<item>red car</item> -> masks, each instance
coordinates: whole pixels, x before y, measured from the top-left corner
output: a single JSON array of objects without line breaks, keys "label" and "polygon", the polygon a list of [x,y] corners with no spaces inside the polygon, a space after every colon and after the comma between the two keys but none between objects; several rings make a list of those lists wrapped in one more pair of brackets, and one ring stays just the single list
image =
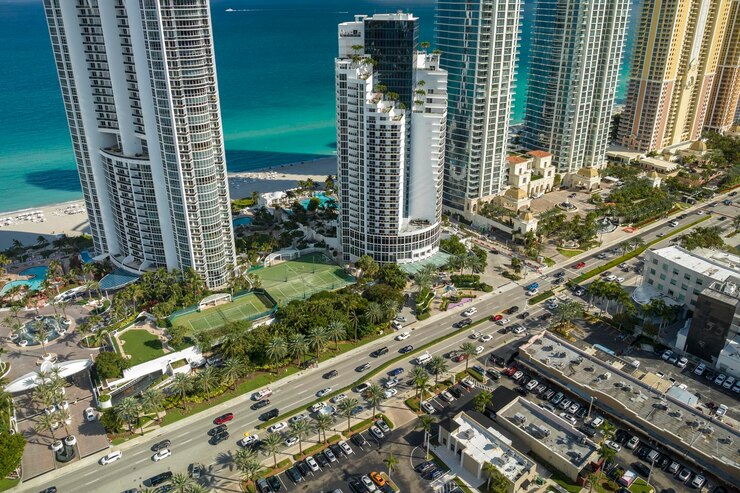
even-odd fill
[{"label": "red car", "polygon": [[464,361],[468,359],[468,355],[463,353],[458,355],[454,358],[453,359],[454,361],[459,363]]},{"label": "red car", "polygon": [[512,366],[507,369],[504,372],[505,375],[510,377],[511,376],[518,371],[516,367],[514,366]]},{"label": "red car", "polygon": [[503,319],[503,315],[499,314],[495,314],[497,315],[493,315],[491,318],[492,321],[498,321],[502,319]]},{"label": "red car", "polygon": [[574,265],[575,270],[576,269],[580,269],[586,266],[586,263],[584,262],[579,262]]},{"label": "red car", "polygon": [[214,420],[215,425],[220,425],[228,422],[232,420],[234,417],[233,413],[228,413],[218,417]]}]

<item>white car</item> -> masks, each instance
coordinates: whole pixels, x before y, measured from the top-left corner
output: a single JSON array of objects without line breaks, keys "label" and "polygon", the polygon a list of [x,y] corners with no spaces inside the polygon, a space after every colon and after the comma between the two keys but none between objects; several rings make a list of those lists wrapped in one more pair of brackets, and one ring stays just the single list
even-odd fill
[{"label": "white car", "polygon": [[321,409],[326,406],[326,403],[322,401],[312,405],[309,410],[314,413],[319,411]]},{"label": "white car", "polygon": [[440,395],[445,401],[452,403],[455,399],[448,391],[443,391]]},{"label": "white car", "polygon": [[346,399],[347,397],[347,395],[343,393],[342,393],[330,399],[330,402],[334,404],[336,404]]},{"label": "white car", "polygon": [[477,346],[475,349],[475,355],[479,355],[483,353],[485,349],[484,346]]},{"label": "white car", "polygon": [[532,390],[539,385],[539,383],[536,379],[532,379],[531,381],[526,384],[525,388],[530,391]]},{"label": "white car", "polygon": [[524,373],[521,371],[517,371],[512,375],[512,379],[515,381],[517,381],[518,380],[524,376]]},{"label": "white car", "polygon": [[385,382],[384,386],[386,389],[390,389],[396,386],[399,382],[398,378],[394,378],[396,377],[390,379]]},{"label": "white car", "polygon": [[316,394],[317,397],[322,397],[326,395],[332,391],[332,387],[327,387],[318,391]]},{"label": "white car", "polygon": [[500,326],[503,326],[509,323],[511,321],[507,318],[504,318],[497,321],[496,324]]},{"label": "white car", "polygon": [[621,450],[621,446],[617,443],[611,440],[605,440],[604,443],[605,445],[613,450],[618,452]]},{"label": "white car", "polygon": [[525,328],[519,324],[512,329],[512,333],[517,334],[521,334],[525,332]]},{"label": "white car", "polygon": [[313,472],[318,472],[320,469],[317,462],[315,460],[312,456],[310,456],[305,459],[306,463]]},{"label": "white car", "polygon": [[666,350],[661,356],[662,359],[667,361],[673,354],[674,353],[670,350]]},{"label": "white car", "polygon": [[394,396],[398,393],[398,390],[394,388],[392,388],[384,391],[384,396],[386,399],[390,398]]},{"label": "white car", "polygon": [[473,307],[471,307],[462,312],[462,316],[468,317],[473,315],[477,313],[477,308]]},{"label": "white car", "polygon": [[706,366],[704,363],[700,363],[696,368],[694,371],[694,374],[697,375],[701,376],[706,370]]},{"label": "white car", "polygon": [[396,320],[392,320],[392,325],[394,329],[399,330],[403,328],[403,327],[400,321]]},{"label": "white car", "polygon": [[485,335],[480,338],[480,342],[486,343],[492,340],[493,338],[493,336],[489,334],[488,334],[486,335]]},{"label": "white car", "polygon": [[84,415],[85,419],[89,422],[94,421],[96,418],[95,412],[93,408],[89,407],[84,410]]},{"label": "white car", "polygon": [[722,387],[729,390],[730,389],[732,388],[735,382],[735,378],[731,376],[730,376],[723,382]]},{"label": "white car", "polygon": [[688,360],[686,357],[682,357],[677,361],[676,366],[682,369],[685,368],[688,362]]},{"label": "white car", "polygon": [[728,410],[728,406],[725,405],[725,404],[721,404],[717,407],[716,411],[716,415],[721,418],[722,417],[726,414]]},{"label": "white car", "polygon": [[268,426],[267,432],[272,433],[278,432],[286,428],[287,424],[284,422],[279,422],[269,427]]},{"label": "white car", "polygon": [[428,401],[422,401],[420,404],[421,407],[426,413],[430,414],[434,414],[436,410],[435,409]]},{"label": "white car", "polygon": [[617,280],[617,276],[612,274],[606,277],[605,280],[610,282],[613,281]]},{"label": "white car", "polygon": [[396,336],[396,340],[398,341],[402,341],[407,339],[410,337],[410,333],[408,332],[403,332]]},{"label": "white car", "polygon": [[725,374],[721,373],[715,378],[714,383],[717,385],[722,385],[726,379],[727,377]]},{"label": "white car", "polygon": [[152,460],[156,462],[157,462],[172,455],[172,452],[167,448],[165,448],[160,450],[152,456]]},{"label": "white car", "polygon": [[259,439],[258,435],[254,434],[256,435],[250,435],[246,436],[239,441],[238,444],[243,447],[249,446],[251,444],[259,440]]},{"label": "white car", "polygon": [[116,461],[122,458],[122,452],[120,451],[113,451],[108,454],[100,459],[100,461],[99,461],[101,465],[106,465]]},{"label": "white car", "polygon": [[616,280],[617,283],[620,284],[624,282],[625,280],[625,278],[621,277],[617,277]]},{"label": "white car", "polygon": [[538,291],[537,287],[526,292],[526,295],[529,296],[536,296],[538,293],[539,295],[539,289]]},{"label": "white car", "polygon": [[289,418],[288,422],[292,424],[293,423],[305,420],[308,417],[304,414],[302,413]]},{"label": "white car", "polygon": [[569,422],[570,424],[575,425],[577,421],[576,421],[575,417],[570,414],[566,412],[561,412],[560,415],[561,418]]},{"label": "white car", "polygon": [[284,444],[286,447],[290,447],[297,444],[298,442],[298,438],[296,437],[289,437],[285,440]]},{"label": "white car", "polygon": [[600,426],[604,423],[604,418],[599,416],[595,416],[590,422],[590,426],[594,428],[598,428]]},{"label": "white car", "polygon": [[339,442],[338,443],[338,444],[341,449],[344,453],[344,454],[348,456],[348,455],[353,454],[353,450],[349,444],[345,441],[343,440]]},{"label": "white car", "polygon": [[373,493],[373,492],[377,491],[377,487],[367,475],[363,475],[360,479],[362,483],[363,486],[368,493]]},{"label": "white car", "polygon": [[251,398],[255,401],[259,401],[268,397],[272,395],[272,390],[268,388],[266,388],[252,394]]},{"label": "white car", "polygon": [[626,447],[631,450],[635,448],[639,443],[640,441],[638,437],[634,436],[630,438],[626,444]]}]

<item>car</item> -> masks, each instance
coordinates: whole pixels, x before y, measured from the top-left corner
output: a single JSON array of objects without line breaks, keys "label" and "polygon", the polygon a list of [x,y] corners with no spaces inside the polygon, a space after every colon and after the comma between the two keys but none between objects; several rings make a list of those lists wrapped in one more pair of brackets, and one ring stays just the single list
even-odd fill
[{"label": "car", "polygon": [[573,425],[575,425],[576,421],[575,417],[570,414],[566,412],[562,412],[561,414],[560,412],[560,417],[567,421]]},{"label": "car", "polygon": [[390,351],[389,350],[387,346],[384,346],[370,353],[370,357],[376,358],[386,354]]},{"label": "car", "polygon": [[533,289],[528,291],[525,293],[527,296],[535,296],[539,294],[539,290],[537,289]]},{"label": "car", "polygon": [[530,391],[533,391],[539,384],[539,382],[535,379],[531,379],[525,386],[525,388]]},{"label": "car", "polygon": [[303,420],[307,419],[307,415],[303,413],[301,413],[294,416],[293,416],[288,420],[289,424],[295,423],[299,421],[303,421]]},{"label": "car", "polygon": [[574,403],[570,405],[568,409],[568,412],[572,414],[576,414],[578,410],[579,410],[581,406],[577,403]]},{"label": "car", "polygon": [[267,428],[268,433],[275,433],[283,430],[287,428],[287,424],[284,422],[279,422],[274,424]]},{"label": "car", "polygon": [[533,282],[525,287],[524,289],[527,290],[533,290],[538,288],[539,286],[540,285],[536,282]]},{"label": "car", "polygon": [[460,354],[459,354],[453,358],[453,361],[459,363],[464,361],[468,359],[469,355],[464,353]]},{"label": "car", "polygon": [[680,470],[679,471],[676,475],[677,480],[683,483],[684,483],[688,480],[691,475],[692,474],[690,470],[684,467]]},{"label": "car", "polygon": [[605,276],[604,279],[609,282],[615,281],[617,278],[617,276],[612,274],[611,275]]},{"label": "car", "polygon": [[735,382],[735,378],[731,376],[730,376],[725,379],[725,380],[722,385],[723,388],[727,389],[731,389]]},{"label": "car", "polygon": [[401,330],[403,327],[402,323],[398,320],[393,320],[391,323],[392,327],[397,330]]},{"label": "car", "polygon": [[515,381],[517,381],[521,379],[524,375],[525,374],[521,371],[518,371],[512,375],[512,379]]},{"label": "car", "polygon": [[106,465],[116,461],[122,458],[122,452],[120,451],[112,451],[100,459],[99,463],[102,465]]},{"label": "car", "polygon": [[305,459],[305,463],[307,464],[311,471],[315,472],[319,472],[320,468],[315,458],[311,456],[309,456]]},{"label": "car", "polygon": [[518,370],[517,367],[512,365],[513,366],[511,366],[505,370],[504,369],[504,374],[509,377],[513,376]]},{"label": "car", "polygon": [[384,438],[384,434],[381,430],[381,429],[374,425],[372,425],[369,429],[370,433],[378,439],[380,439]]},{"label": "car", "polygon": [[470,390],[475,387],[475,383],[471,377],[464,377],[460,382],[460,384],[468,390]]},{"label": "car", "polygon": [[491,321],[497,322],[503,319],[504,318],[503,315],[499,314],[496,314],[491,317]]},{"label": "car", "polygon": [[420,406],[426,413],[431,414],[435,413],[435,408],[427,401],[421,401]]},{"label": "car", "polygon": [[368,493],[371,493],[377,491],[377,487],[376,486],[373,482],[367,475],[360,476],[360,480],[363,486]]},{"label": "car", "polygon": [[253,410],[257,410],[270,404],[270,400],[268,399],[263,399],[251,405],[250,408]]},{"label": "car", "polygon": [[456,399],[462,398],[464,394],[459,385],[454,385],[450,387],[449,387],[447,391]]},{"label": "car", "polygon": [[362,447],[367,444],[367,442],[361,433],[357,433],[353,435],[350,438],[353,443],[359,447]]},{"label": "car", "polygon": [[362,405],[360,405],[353,407],[350,411],[350,415],[353,417],[359,414],[364,408]]},{"label": "car", "polygon": [[400,383],[399,379],[394,377],[387,380],[384,384],[385,389],[390,389],[396,386]]},{"label": "car", "polygon": [[410,337],[410,333],[408,332],[402,332],[396,336],[396,340],[398,341],[402,341],[407,339]]},{"label": "car", "polygon": [[389,376],[394,377],[398,376],[404,373],[405,370],[404,369],[399,367],[394,369],[389,372],[388,373]]},{"label": "car", "polygon": [[259,418],[262,421],[268,421],[275,418],[279,415],[279,410],[278,408],[274,408],[260,415]]},{"label": "car", "polygon": [[661,232],[656,235],[659,238],[663,238],[665,235],[665,233]]},{"label": "car", "polygon": [[209,436],[213,436],[227,430],[227,425],[225,424],[221,424],[209,430],[207,433]]},{"label": "car", "polygon": [[358,372],[363,372],[367,370],[371,367],[371,364],[369,362],[355,368],[355,371]]},{"label": "car", "polygon": [[468,318],[466,318],[458,322],[453,325],[456,328],[463,328],[468,326],[472,324],[473,323],[472,319]]},{"label": "car", "polygon": [[608,256],[608,254],[606,253],[599,253],[596,257],[599,259],[606,259]]},{"label": "car", "polygon": [[331,398],[330,401],[331,403],[336,404],[344,400],[348,397],[345,393],[341,393]]},{"label": "car", "polygon": [[385,399],[388,399],[398,394],[398,390],[394,388],[391,388],[384,391],[383,395]]},{"label": "car", "polygon": [[467,317],[469,317],[477,313],[477,308],[473,307],[471,307],[462,312],[462,316]]},{"label": "car", "polygon": [[476,346],[474,352],[475,350],[475,355],[479,355],[483,353],[485,350],[484,346]]},{"label": "car", "polygon": [[512,333],[517,334],[521,334],[525,332],[526,330],[523,326],[519,325],[515,325],[512,329]]},{"label": "car", "polygon": [[335,377],[338,375],[338,371],[336,370],[331,370],[323,375],[323,378],[326,379],[330,379]]},{"label": "car", "polygon": [[326,406],[326,403],[323,401],[321,401],[316,403],[309,407],[309,411],[313,413],[317,412]]},{"label": "car", "polygon": [[294,483],[298,484],[297,483],[303,480],[303,477],[296,465],[286,470],[286,473]]},{"label": "car", "polygon": [[638,462],[634,462],[636,463],[631,464],[631,467],[639,474],[647,478],[650,473],[650,468],[646,465],[642,463]]},{"label": "car", "polygon": [[715,378],[714,382],[716,386],[717,385],[722,385],[723,383],[726,379],[727,378],[725,374],[721,373]]},{"label": "car", "polygon": [[272,394],[272,390],[268,388],[266,388],[259,391],[253,393],[251,397],[252,400],[257,401],[264,399],[271,396]]},{"label": "car", "polygon": [[584,419],[588,411],[587,407],[585,406],[583,406],[579,408],[575,414],[576,418],[580,419]]},{"label": "car", "polygon": [[604,443],[606,446],[617,452],[621,451],[621,446],[617,443],[611,440],[605,440]]},{"label": "car", "polygon": [[96,419],[96,415],[94,409],[91,407],[89,407],[84,410],[84,416],[86,420],[86,421],[90,422],[95,420]]},{"label": "car", "polygon": [[414,347],[412,345],[408,345],[399,349],[399,353],[404,354],[413,351]]},{"label": "car", "polygon": [[512,315],[518,312],[519,311],[519,307],[515,305],[506,310],[505,313],[509,315]]},{"label": "car", "polygon": [[422,473],[430,468],[435,466],[435,464],[433,461],[429,460],[421,463],[414,467],[414,470],[418,473]]},{"label": "car", "polygon": [[679,463],[674,461],[671,461],[665,470],[667,472],[672,475],[675,475],[676,473],[680,468],[681,467]]},{"label": "car", "polygon": [[701,376],[706,370],[706,364],[702,363],[700,363],[694,370],[694,374],[698,376]]},{"label": "car", "polygon": [[486,343],[491,341],[493,338],[493,336],[489,334],[485,334],[487,335],[483,335],[480,339],[480,342]]},{"label": "car", "polygon": [[170,450],[171,449],[165,448],[158,451],[152,456],[152,460],[156,462],[160,461],[168,457],[172,454]]},{"label": "car", "polygon": [[550,400],[551,403],[556,406],[565,398],[564,394],[561,392],[557,392]]},{"label": "car", "polygon": [[307,465],[306,461],[299,461],[295,463],[295,466],[304,478],[310,474],[311,470],[309,466]]},{"label": "car", "polygon": [[518,319],[525,319],[530,316],[530,312],[526,311],[524,312],[523,312],[518,315],[517,316]]},{"label": "car", "polygon": [[586,263],[581,261],[573,265],[573,268],[578,269],[580,269],[586,266]]},{"label": "car", "polygon": [[274,475],[269,477],[268,476],[267,480],[270,486],[274,492],[278,492],[282,489],[282,484],[277,475]]},{"label": "car", "polygon": [[604,422],[605,421],[603,417],[599,416],[594,416],[591,420],[589,424],[591,427],[595,428],[599,428]]},{"label": "car", "polygon": [[677,355],[673,355],[666,361],[670,364],[676,364],[678,361],[678,357]]},{"label": "car", "polygon": [[350,489],[352,493],[366,493],[365,489],[360,482],[352,480],[351,479],[348,483]]},{"label": "car", "polygon": [[332,387],[326,387],[316,392],[316,396],[320,398],[323,397],[328,394],[332,391]]},{"label": "car", "polygon": [[444,400],[450,403],[454,401],[455,399],[450,392],[447,391],[443,391],[440,395]]},{"label": "car", "polygon": [[625,446],[629,449],[631,450],[635,449],[640,442],[639,438],[636,436],[632,436],[627,442]]},{"label": "car", "polygon": [[661,358],[666,361],[673,355],[673,351],[669,350],[667,350],[662,353]]},{"label": "car", "polygon": [[500,326],[504,326],[509,323],[510,323],[510,320],[507,318],[502,318],[497,321],[496,324]]},{"label": "car", "polygon": [[348,456],[354,453],[354,452],[350,445],[344,440],[338,442],[338,446],[342,451],[344,455]]},{"label": "car", "polygon": [[702,475],[696,474],[692,479],[690,483],[690,485],[694,488],[699,489],[706,483],[706,479]]},{"label": "car", "polygon": [[740,393],[740,381],[736,381],[731,390],[735,393]]},{"label": "car", "polygon": [[727,199],[725,201],[724,199],[722,203],[727,206],[732,205],[733,202],[731,200]]},{"label": "car", "polygon": [[679,225],[678,221],[672,220],[674,221],[670,221],[669,224],[670,227],[675,227]]},{"label": "car", "polygon": [[[40,493],[57,493],[57,489],[55,486],[51,486],[41,491]],[[138,490],[137,491],[138,493]]]},{"label": "car", "polygon": [[254,434],[256,435],[248,435],[243,438],[237,442],[237,444],[243,447],[247,447],[253,444],[259,440],[259,439],[258,435]]},{"label": "car", "polygon": [[168,448],[171,446],[171,442],[169,439],[165,439],[153,445],[151,448],[152,451],[156,452],[162,449]]},{"label": "car", "polygon": [[380,418],[375,421],[375,425],[385,434],[390,434],[391,430],[387,423],[386,423],[384,419]]},{"label": "car", "polygon": [[188,474],[190,478],[198,480],[202,475],[203,468],[200,464],[196,463],[191,463],[188,467]]},{"label": "car", "polygon": [[375,484],[379,487],[383,487],[386,483],[385,479],[380,475],[380,473],[374,471],[369,474],[369,476]]},{"label": "car", "polygon": [[437,470],[427,475],[428,476],[424,479],[432,480],[434,480],[436,479],[444,474],[444,471],[440,469],[437,469]]},{"label": "car", "polygon": [[720,404],[717,408],[715,412],[716,415],[720,418],[721,418],[726,414],[728,410],[728,406],[724,404]]},{"label": "car", "polygon": [[426,470],[422,475],[423,478],[429,480],[433,479],[433,476],[438,472],[441,470],[436,465],[433,467],[431,467]]},{"label": "car", "polygon": [[494,380],[499,380],[500,376],[500,375],[496,370],[492,369],[488,369],[485,373],[487,377],[488,377]]},{"label": "car", "polygon": [[256,481],[256,486],[259,493],[273,493],[273,492],[266,479],[260,479]]},{"label": "car", "polygon": [[329,462],[336,462],[337,458],[333,451],[329,448],[326,448],[323,452],[323,453]]},{"label": "car", "polygon": [[615,281],[619,284],[622,284],[625,280],[625,278],[623,277],[617,277]]},{"label": "car", "polygon": [[152,477],[148,480],[150,486],[157,486],[169,480],[173,477],[173,473],[170,471],[166,471],[156,475]]},{"label": "car", "polygon": [[541,396],[544,400],[548,400],[552,399],[556,392],[555,390],[548,388],[541,395]]},{"label": "car", "polygon": [[213,436],[212,436],[208,442],[212,445],[216,445],[220,443],[229,438],[229,435],[228,431],[223,431]]}]

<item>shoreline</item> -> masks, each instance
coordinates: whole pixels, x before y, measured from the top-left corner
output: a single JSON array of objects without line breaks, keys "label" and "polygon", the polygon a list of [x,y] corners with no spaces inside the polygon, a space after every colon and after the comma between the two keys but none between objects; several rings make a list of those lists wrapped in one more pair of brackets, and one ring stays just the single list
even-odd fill
[{"label": "shoreline", "polygon": [[[25,245],[35,244],[39,236],[43,236],[50,241],[62,234],[73,236],[89,233],[89,226],[83,198],[80,199],[4,212],[0,212],[0,251],[11,247],[15,238]],[[337,176],[336,155],[328,155],[321,158],[284,164],[253,170],[227,173],[230,195],[232,200],[251,196],[253,192],[265,193],[295,188],[297,181],[310,178],[321,185],[328,175]],[[16,216],[31,215],[33,219],[17,221]],[[64,209],[70,209],[82,212],[66,214]],[[5,219],[13,219],[13,223],[6,225]]]}]

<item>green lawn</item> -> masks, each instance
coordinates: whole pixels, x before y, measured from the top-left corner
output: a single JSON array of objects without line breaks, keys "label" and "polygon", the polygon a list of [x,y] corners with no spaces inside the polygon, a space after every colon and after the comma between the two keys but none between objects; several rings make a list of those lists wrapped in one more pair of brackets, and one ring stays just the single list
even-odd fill
[{"label": "green lawn", "polygon": [[634,493],[651,493],[655,491],[653,487],[648,484],[644,479],[639,478],[630,486],[629,490]]},{"label": "green lawn", "polygon": [[264,294],[250,293],[244,296],[239,297],[233,301],[199,311],[194,311],[185,315],[175,316],[172,321],[173,325],[179,325],[184,326],[194,332],[217,329],[229,322],[244,320],[253,320],[273,309],[273,304]]},{"label": "green lawn", "polygon": [[164,355],[162,344],[158,337],[142,329],[131,329],[120,335],[119,339],[123,342],[121,350],[131,357],[129,360],[132,366],[146,362],[155,359]]},{"label": "green lawn", "polygon": [[557,248],[557,251],[562,255],[569,258],[574,257],[584,252],[584,250],[573,249]]},{"label": "green lawn", "polygon": [[12,480],[4,478],[0,478],[0,492],[2,491],[6,491],[18,485],[19,481],[19,479]]}]

